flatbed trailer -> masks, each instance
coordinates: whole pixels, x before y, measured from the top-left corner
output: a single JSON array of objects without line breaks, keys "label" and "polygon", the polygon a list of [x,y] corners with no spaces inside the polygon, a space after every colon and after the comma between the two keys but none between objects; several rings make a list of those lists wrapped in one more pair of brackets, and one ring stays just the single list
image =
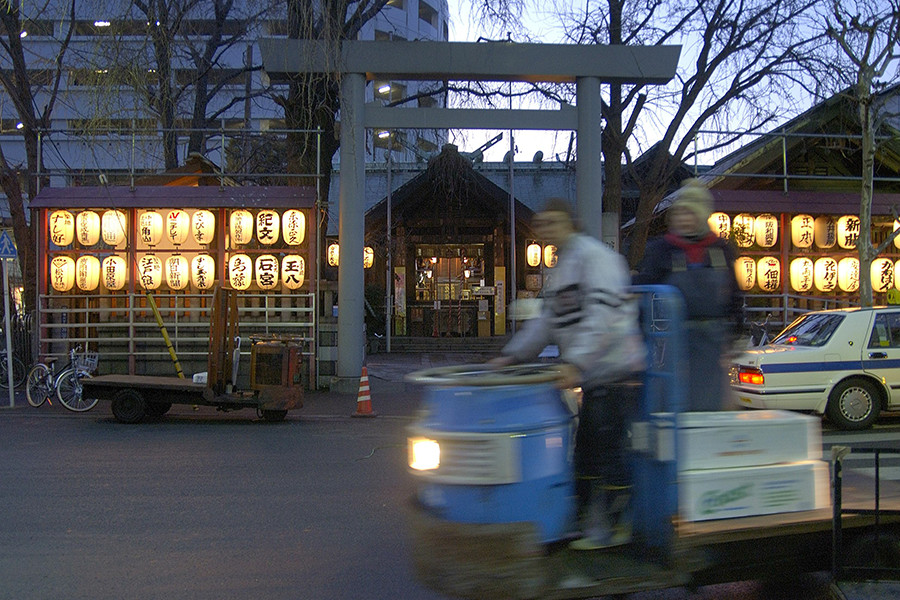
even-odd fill
[{"label": "flatbed trailer", "polygon": [[161,417],[175,404],[214,406],[223,411],[253,408],[267,421],[279,421],[284,419],[288,411],[302,407],[301,362],[301,346],[292,338],[268,336],[252,339],[250,367],[250,389],[237,390],[237,375],[240,344],[236,298],[238,293],[229,287],[221,286],[215,290],[210,320],[208,369],[202,382],[176,376],[108,374],[82,380],[83,392],[87,396],[110,401],[113,414],[118,421],[124,423],[137,423],[148,417]]}]

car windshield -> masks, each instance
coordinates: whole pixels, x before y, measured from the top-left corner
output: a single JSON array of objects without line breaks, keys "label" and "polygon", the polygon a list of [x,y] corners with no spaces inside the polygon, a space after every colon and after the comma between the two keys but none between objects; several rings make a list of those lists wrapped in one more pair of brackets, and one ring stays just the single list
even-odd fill
[{"label": "car windshield", "polygon": [[809,313],[798,318],[776,337],[772,343],[778,345],[810,346],[815,347],[822,346],[827,343],[831,336],[845,317],[845,315],[837,313]]}]

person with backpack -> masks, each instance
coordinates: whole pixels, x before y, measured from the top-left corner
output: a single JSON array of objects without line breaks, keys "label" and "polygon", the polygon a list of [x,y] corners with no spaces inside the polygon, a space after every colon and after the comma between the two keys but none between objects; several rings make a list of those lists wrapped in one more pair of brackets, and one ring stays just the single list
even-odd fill
[{"label": "person with backpack", "polygon": [[577,504],[581,537],[570,544],[575,550],[589,550],[625,544],[631,540],[631,523],[629,518],[631,475],[627,462],[627,435],[630,418],[638,403],[647,351],[640,332],[638,301],[629,293],[630,275],[625,258],[594,238],[579,232],[569,203],[565,199],[551,198],[532,221],[534,232],[543,242],[557,246],[558,262],[543,284],[541,315],[526,322],[490,364],[502,366],[534,360],[547,345],[555,344],[559,347],[561,378],[557,385],[562,388],[582,387],[582,396],[574,452]]},{"label": "person with backpack", "polygon": [[710,230],[708,220],[712,212],[713,198],[707,187],[696,178],[684,181],[667,213],[668,233],[647,244],[643,260],[633,278],[634,284],[666,284],[674,286],[682,293],[685,303],[686,360],[688,371],[684,411],[715,411],[727,408],[725,400],[728,396],[725,369],[721,363],[722,357],[741,330],[743,301],[734,272],[736,251],[733,245]]}]

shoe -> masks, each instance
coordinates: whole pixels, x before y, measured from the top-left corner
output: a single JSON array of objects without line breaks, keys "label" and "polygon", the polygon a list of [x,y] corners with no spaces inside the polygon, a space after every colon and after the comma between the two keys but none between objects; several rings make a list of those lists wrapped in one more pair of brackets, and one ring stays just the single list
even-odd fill
[{"label": "shoe", "polygon": [[611,532],[604,535],[589,535],[575,540],[569,543],[568,547],[573,550],[584,551],[597,550],[616,547],[626,545],[632,541],[631,523],[622,523],[616,525]]},{"label": "shoe", "polygon": [[587,536],[575,540],[569,543],[568,547],[573,550],[582,551],[598,550],[607,547],[603,539],[593,536]]}]

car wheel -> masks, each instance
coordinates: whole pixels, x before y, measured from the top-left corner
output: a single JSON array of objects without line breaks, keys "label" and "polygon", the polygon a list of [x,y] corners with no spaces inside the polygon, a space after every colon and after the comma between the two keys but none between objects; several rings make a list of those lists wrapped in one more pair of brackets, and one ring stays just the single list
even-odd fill
[{"label": "car wheel", "polygon": [[830,420],[843,430],[858,430],[870,427],[877,418],[880,411],[880,395],[874,384],[863,379],[849,379],[838,384],[830,394],[826,412]]}]

